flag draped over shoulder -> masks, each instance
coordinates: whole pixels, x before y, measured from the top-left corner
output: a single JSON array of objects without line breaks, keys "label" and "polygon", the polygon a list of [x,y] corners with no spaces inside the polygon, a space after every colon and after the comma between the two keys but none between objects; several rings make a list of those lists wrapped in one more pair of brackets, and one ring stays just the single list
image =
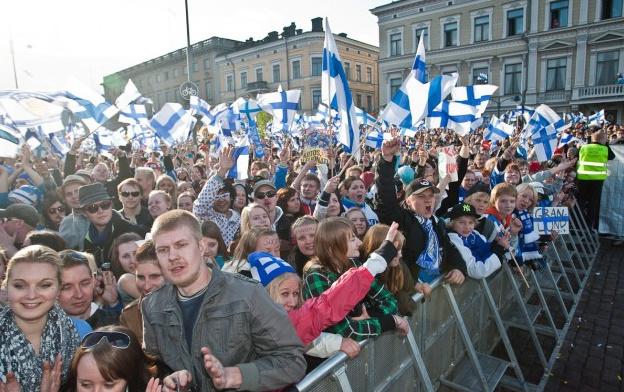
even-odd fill
[{"label": "flag draped over shoulder", "polygon": [[340,123],[337,130],[338,141],[345,146],[345,151],[351,153],[355,158],[359,158],[359,153],[360,133],[358,120],[355,107],[345,71],[342,64],[336,44],[329,25],[327,17],[325,20],[325,38],[323,51],[321,85],[321,101],[331,108],[336,110],[340,119]]}]

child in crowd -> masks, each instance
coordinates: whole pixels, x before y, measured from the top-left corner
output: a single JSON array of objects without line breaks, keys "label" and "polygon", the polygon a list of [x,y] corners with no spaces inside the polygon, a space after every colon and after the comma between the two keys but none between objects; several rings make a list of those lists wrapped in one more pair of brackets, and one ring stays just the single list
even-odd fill
[{"label": "child in crowd", "polygon": [[[487,218],[495,224],[498,230],[498,236],[509,240],[512,249],[516,248],[518,241],[518,234],[522,227],[522,222],[513,216],[513,212],[516,206],[517,191],[515,186],[507,182],[503,182],[495,186],[492,190],[490,198],[490,207],[486,210]],[[511,260],[511,255],[507,257]]]},{"label": "child in crowd", "polygon": [[278,235],[274,230],[266,228],[254,228],[244,233],[237,245],[233,255],[233,259],[224,264],[222,270],[226,272],[238,273],[251,278],[251,268],[247,260],[248,255],[254,252],[261,251],[269,253],[276,257],[280,257],[280,243]]},{"label": "child in crowd", "polygon": [[518,243],[516,249],[517,261],[521,264],[526,264],[535,269],[540,269],[542,266],[543,258],[539,251],[539,246],[538,241],[540,237],[539,233],[534,224],[532,213],[537,203],[538,197],[538,192],[529,184],[523,183],[517,186],[518,196],[516,202],[516,209],[513,215],[522,222],[522,227],[518,234]]}]

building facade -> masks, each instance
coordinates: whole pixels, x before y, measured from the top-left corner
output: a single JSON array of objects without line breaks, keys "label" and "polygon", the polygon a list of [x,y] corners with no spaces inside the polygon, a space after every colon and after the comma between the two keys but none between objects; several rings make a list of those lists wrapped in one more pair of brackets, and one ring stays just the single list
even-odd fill
[{"label": "building facade", "polygon": [[[251,38],[244,42],[217,37],[213,37],[192,45],[191,79],[199,88],[199,95],[213,106],[222,102],[231,103],[240,96],[253,97],[259,93],[276,91],[280,85],[285,89],[301,89],[300,111],[311,112],[316,109],[321,99],[321,75],[324,34],[321,18],[313,18],[311,31],[304,32],[293,24],[285,27],[280,35],[275,31],[269,33],[264,39],[255,41]],[[186,47],[104,77],[103,85],[106,99],[112,102],[122,92],[127,80],[131,78],[143,95],[152,99],[156,111],[166,102],[186,103],[179,93],[179,86],[187,80]],[[334,36],[348,77],[355,105],[374,114],[378,109],[378,47],[349,38],[344,34]]]},{"label": "building facade", "polygon": [[[175,102],[182,103],[186,102],[181,96],[179,90],[180,85],[187,80],[186,48],[182,48],[104,77],[103,84],[106,99],[111,103],[122,92],[128,79],[132,79],[142,95],[153,100],[155,110],[159,109],[165,102]],[[191,80],[198,86],[200,96],[212,102],[215,97],[219,96],[218,85],[214,83],[216,72],[215,58],[222,53],[234,50],[242,42],[218,37],[212,37],[203,41],[193,44],[191,51],[192,56],[191,65]]]},{"label": "building facade", "polygon": [[604,108],[607,118],[613,121],[624,122],[624,85],[617,84],[617,74],[624,71],[624,0],[527,0],[505,1],[483,0],[400,0],[371,10],[378,18],[380,45],[379,76],[381,105],[386,104],[411,68],[419,38],[423,37],[426,49],[426,59],[429,75],[460,73],[458,85],[478,84],[479,73],[487,75],[488,83],[500,86],[488,108],[489,113],[506,110],[522,102],[528,105],[547,104],[558,112],[581,111],[586,114]]},{"label": "building facade", "polygon": [[[264,39],[260,41],[249,40],[236,51],[217,56],[216,61],[220,94],[215,102],[231,102],[241,96],[253,97],[259,93],[276,91],[280,85],[286,90],[301,89],[300,110],[306,112],[313,112],[321,101],[321,78],[324,35],[321,18],[314,18],[312,22],[312,31],[304,32],[293,24],[285,28],[280,38],[276,32],[272,32]],[[369,112],[376,112],[378,108],[378,89],[377,74],[378,48],[374,46],[349,38],[344,34],[335,35],[335,39],[349,82],[354,102],[359,107]]]}]

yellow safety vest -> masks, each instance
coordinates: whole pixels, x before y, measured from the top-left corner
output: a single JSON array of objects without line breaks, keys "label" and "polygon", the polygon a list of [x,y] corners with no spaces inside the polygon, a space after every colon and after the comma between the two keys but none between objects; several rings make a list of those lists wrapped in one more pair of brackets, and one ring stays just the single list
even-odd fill
[{"label": "yellow safety vest", "polygon": [[579,159],[577,165],[577,178],[580,180],[605,180],[607,177],[608,148],[606,146],[599,144],[592,143],[587,145],[582,146],[579,152]]}]

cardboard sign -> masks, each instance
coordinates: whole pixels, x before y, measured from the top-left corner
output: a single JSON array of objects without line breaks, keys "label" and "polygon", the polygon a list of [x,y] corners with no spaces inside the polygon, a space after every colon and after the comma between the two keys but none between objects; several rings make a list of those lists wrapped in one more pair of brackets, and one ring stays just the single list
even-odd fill
[{"label": "cardboard sign", "polygon": [[328,160],[324,151],[319,148],[304,148],[300,158],[302,162],[306,162],[311,161],[321,164],[327,164]]},{"label": "cardboard sign", "polygon": [[448,174],[452,177],[450,182],[454,182],[458,181],[458,174],[457,155],[453,146],[449,146],[440,148],[438,158],[439,177],[442,179]]},{"label": "cardboard sign", "polygon": [[328,164],[327,154],[327,150],[333,146],[331,146],[332,136],[331,132],[320,129],[307,129],[303,136],[303,141],[304,147],[301,156],[301,162],[313,161],[319,163]]},{"label": "cardboard sign", "polygon": [[550,235],[551,230],[555,230],[560,234],[569,234],[569,212],[567,207],[536,207],[533,212],[533,217],[535,226],[541,235]]}]

